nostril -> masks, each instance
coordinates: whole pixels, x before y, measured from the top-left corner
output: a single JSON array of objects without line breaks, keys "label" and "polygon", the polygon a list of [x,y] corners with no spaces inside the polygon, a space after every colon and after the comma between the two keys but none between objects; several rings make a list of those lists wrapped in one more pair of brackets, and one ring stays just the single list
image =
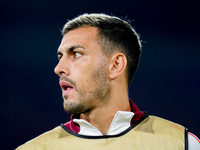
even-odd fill
[{"label": "nostril", "polygon": [[64,71],[60,71],[58,75],[60,76],[61,75],[66,73]]},{"label": "nostril", "polygon": [[58,64],[54,69],[54,71],[57,75],[61,76],[60,75],[65,73],[63,69],[61,69],[61,68]]}]

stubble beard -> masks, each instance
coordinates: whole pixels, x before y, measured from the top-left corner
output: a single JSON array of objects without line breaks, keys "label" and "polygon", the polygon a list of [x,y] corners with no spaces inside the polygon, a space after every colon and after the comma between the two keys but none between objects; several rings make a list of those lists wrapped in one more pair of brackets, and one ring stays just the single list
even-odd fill
[{"label": "stubble beard", "polygon": [[86,112],[92,111],[94,109],[98,106],[105,105],[108,100],[110,96],[110,85],[109,85],[106,73],[106,68],[107,64],[103,63],[101,63],[101,64],[93,73],[86,81],[86,88],[85,86],[79,87],[77,86],[76,82],[72,81],[73,83],[74,88],[76,91],[77,95],[76,99],[72,100],[69,101],[67,96],[62,97],[64,98],[64,100],[63,105],[66,112],[72,114],[80,114]]}]

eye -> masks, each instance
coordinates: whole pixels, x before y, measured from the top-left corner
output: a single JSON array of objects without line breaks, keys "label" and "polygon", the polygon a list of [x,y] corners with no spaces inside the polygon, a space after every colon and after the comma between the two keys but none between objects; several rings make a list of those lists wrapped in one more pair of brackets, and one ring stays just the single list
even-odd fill
[{"label": "eye", "polygon": [[62,57],[60,54],[58,57],[58,60],[59,62]]},{"label": "eye", "polygon": [[80,58],[78,57],[82,56],[82,54],[78,52],[74,52],[74,58]]}]

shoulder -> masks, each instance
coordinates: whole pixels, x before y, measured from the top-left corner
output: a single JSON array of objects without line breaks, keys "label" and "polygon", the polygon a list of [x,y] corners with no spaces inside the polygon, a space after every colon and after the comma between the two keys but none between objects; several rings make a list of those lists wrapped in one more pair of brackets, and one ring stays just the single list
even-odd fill
[{"label": "shoulder", "polygon": [[[186,128],[181,125],[165,119],[159,117],[151,116],[150,115],[151,121],[152,119],[154,123],[155,121],[158,126],[158,124],[162,126],[162,130],[164,127],[168,127],[171,130],[173,130],[177,132],[178,131],[180,135],[181,132],[183,136],[184,133],[188,134],[185,136],[187,136],[186,140],[188,141],[188,150],[200,150],[200,141],[198,137],[191,133],[186,131]],[[173,134],[174,136],[174,133]]]},{"label": "shoulder", "polygon": [[31,140],[26,142],[26,143],[18,147],[16,150],[24,150],[28,149],[30,150],[40,148],[41,146],[45,147],[43,146],[47,145],[48,142],[50,142],[54,141],[60,137],[58,136],[62,136],[60,134],[64,132],[62,132],[63,128],[61,126],[57,126],[57,127],[51,130],[46,132]]},{"label": "shoulder", "polygon": [[[187,129],[183,126],[174,122],[170,121],[166,119],[161,118],[156,116],[149,116],[152,123],[155,127],[161,127],[160,128],[161,131],[162,130],[164,129],[162,128],[168,128],[169,130],[180,131],[181,133],[185,133],[185,129]],[[158,130],[159,128],[157,128]]]}]

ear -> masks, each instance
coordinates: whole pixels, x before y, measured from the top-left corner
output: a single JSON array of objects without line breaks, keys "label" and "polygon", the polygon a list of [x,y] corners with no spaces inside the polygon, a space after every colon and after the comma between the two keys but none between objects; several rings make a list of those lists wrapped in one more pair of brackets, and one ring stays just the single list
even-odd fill
[{"label": "ear", "polygon": [[112,79],[116,78],[124,72],[127,65],[127,61],[126,56],[122,53],[115,53],[110,57],[109,66],[109,78]]}]

